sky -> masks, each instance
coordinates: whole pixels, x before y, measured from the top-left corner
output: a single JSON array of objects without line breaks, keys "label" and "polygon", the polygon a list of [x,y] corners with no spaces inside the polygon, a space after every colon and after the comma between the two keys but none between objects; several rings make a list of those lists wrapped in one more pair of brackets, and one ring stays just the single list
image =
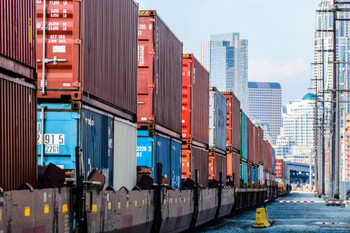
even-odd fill
[{"label": "sky", "polygon": [[139,4],[139,10],[156,10],[160,16],[183,43],[185,53],[194,53],[198,58],[200,53],[200,42],[209,40],[211,34],[235,32],[240,32],[241,38],[249,40],[249,81],[278,82],[282,85],[282,100],[284,105],[290,101],[300,99],[308,92],[311,85],[311,65],[313,57],[313,37],[315,26],[315,11],[321,0],[171,0],[136,0]]}]

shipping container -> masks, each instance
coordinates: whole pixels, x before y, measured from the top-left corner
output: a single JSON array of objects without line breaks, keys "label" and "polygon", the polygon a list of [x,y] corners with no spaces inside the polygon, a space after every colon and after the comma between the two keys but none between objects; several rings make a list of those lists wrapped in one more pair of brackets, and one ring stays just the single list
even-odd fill
[{"label": "shipping container", "polygon": [[242,111],[241,112],[241,118],[240,123],[241,121],[240,130],[240,148],[241,148],[240,152],[241,157],[246,161],[248,160],[248,137],[247,133],[248,129],[247,124],[247,118],[246,114]]},{"label": "shipping container", "polygon": [[240,178],[243,182],[243,183],[247,185],[248,183],[248,164],[245,162],[241,161],[240,168]]},{"label": "shipping container", "polygon": [[226,99],[215,87],[211,87],[209,93],[209,147],[221,150],[221,153],[224,153],[226,150]]},{"label": "shipping container", "polygon": [[225,155],[226,154],[221,154],[217,152],[210,152],[209,155],[209,178],[212,179],[219,181],[220,177],[220,173],[222,173],[222,182],[225,183],[227,171],[227,159]]},{"label": "shipping container", "polygon": [[169,136],[158,133],[155,133],[153,137],[149,135],[149,131],[143,130],[137,130],[137,167],[150,168],[152,172],[152,177],[156,183],[157,177],[157,163],[162,163],[162,175],[169,180],[172,188],[180,188],[181,186],[182,161],[181,154],[181,142]]},{"label": "shipping container", "polygon": [[0,74],[0,123],[1,127],[0,138],[0,187],[5,190],[14,190],[24,183],[29,183],[34,187],[36,187],[37,172],[37,161],[36,134],[36,93],[35,86],[17,79]]},{"label": "shipping container", "polygon": [[258,180],[259,184],[264,184],[264,169],[263,165],[259,165],[258,172]]},{"label": "shipping container", "polygon": [[253,164],[256,166],[260,165],[259,164],[259,143],[258,130],[258,126],[257,128],[254,124],[253,127],[253,145],[254,155],[254,159]]},{"label": "shipping container", "polygon": [[264,148],[264,142],[263,137],[264,137],[262,128],[261,127],[257,127],[258,129],[258,162],[259,164],[263,164],[264,162],[264,151],[263,146]]},{"label": "shipping container", "polygon": [[114,117],[114,138],[113,169],[113,179],[114,187],[117,191],[123,186],[130,190],[135,187],[135,183],[137,174],[136,166],[137,167],[136,151],[137,145],[137,125],[128,121],[124,120],[120,118]]},{"label": "shipping container", "polygon": [[[91,105],[103,104],[111,108],[114,114],[132,121],[136,121],[137,101],[137,38],[138,16],[138,6],[133,0],[113,0],[95,1],[91,0],[79,1],[70,1],[61,0],[57,1],[37,1],[37,20],[38,88],[38,98],[81,100]],[[42,30],[44,23],[47,29]],[[102,108],[107,111],[106,107]]]},{"label": "shipping container", "polygon": [[36,21],[36,10],[35,1],[31,0],[2,0],[0,3],[0,26],[1,30],[0,37],[0,72],[16,78],[27,78],[32,80],[36,80],[36,33],[35,29]]},{"label": "shipping container", "polygon": [[271,167],[270,165],[271,169],[271,173],[274,174],[275,172],[275,166],[274,168],[275,160],[275,151],[273,147],[271,147],[271,152],[272,150],[271,157]]},{"label": "shipping container", "polygon": [[226,146],[228,151],[232,151],[232,150],[239,154],[240,150],[240,102],[237,97],[232,93],[234,92],[222,92],[222,94],[226,97],[227,103],[227,109],[226,130],[227,131],[226,138]]},{"label": "shipping container", "polygon": [[251,170],[251,183],[254,184],[258,184],[258,168],[254,167],[252,167]]},{"label": "shipping container", "polygon": [[[37,140],[38,146],[38,165],[48,165],[50,162],[64,169],[73,170],[84,168],[84,178],[94,169],[99,170],[106,178],[106,185],[110,185],[114,187],[120,187],[124,186],[130,188],[134,187],[136,183],[136,157],[136,145],[135,141],[136,133],[136,125],[113,116],[112,114],[105,112],[79,102],[75,102],[71,104],[41,103],[38,107],[38,132]],[[76,163],[77,153],[77,149],[81,149],[82,163]],[[130,178],[122,180],[121,178],[127,169]],[[114,170],[122,165],[115,165],[122,162],[123,170]],[[123,133],[123,139],[120,138],[120,133]],[[114,177],[119,177],[115,180],[114,181]],[[41,147],[44,142],[44,148]]]},{"label": "shipping container", "polygon": [[284,162],[282,159],[276,159],[275,164],[275,173],[277,178],[283,178]]},{"label": "shipping container", "polygon": [[192,54],[183,54],[183,70],[182,75],[183,79],[182,86],[182,141],[188,143],[192,143],[192,140],[208,145],[209,141],[209,91],[208,93],[209,85],[209,74],[205,69]]},{"label": "shipping container", "polygon": [[248,162],[252,165],[254,165],[254,160],[255,156],[254,149],[254,126],[250,119],[248,117],[247,119],[247,127],[248,145]]},{"label": "shipping container", "polygon": [[232,160],[233,166],[232,164],[233,170],[233,180],[235,184],[235,187],[238,188],[240,187],[240,166],[241,158],[239,154],[232,152]]},{"label": "shipping container", "polygon": [[182,44],[167,26],[164,22],[156,13],[156,11],[139,11],[139,18],[138,45],[138,81],[137,85],[138,89],[138,96],[137,101],[138,105],[137,112],[137,120],[139,125],[158,125],[179,134],[180,140],[182,129],[182,123],[181,125],[182,114],[181,110],[182,106]]}]

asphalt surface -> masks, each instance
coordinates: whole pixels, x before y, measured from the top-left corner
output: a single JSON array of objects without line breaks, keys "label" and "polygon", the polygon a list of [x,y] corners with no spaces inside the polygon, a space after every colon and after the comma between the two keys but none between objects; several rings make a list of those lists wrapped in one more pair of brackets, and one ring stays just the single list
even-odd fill
[{"label": "asphalt surface", "polygon": [[328,206],[322,203],[300,203],[296,204],[292,203],[280,203],[279,200],[286,200],[319,201],[324,199],[314,198],[313,193],[301,192],[293,192],[285,197],[277,199],[277,200],[267,205],[268,214],[270,219],[274,220],[273,226],[268,228],[252,228],[255,218],[255,210],[238,215],[228,219],[225,219],[215,224],[203,227],[195,231],[198,232],[223,233],[234,232],[314,232],[322,233],[325,232],[350,232],[350,208],[343,208],[339,206]]}]

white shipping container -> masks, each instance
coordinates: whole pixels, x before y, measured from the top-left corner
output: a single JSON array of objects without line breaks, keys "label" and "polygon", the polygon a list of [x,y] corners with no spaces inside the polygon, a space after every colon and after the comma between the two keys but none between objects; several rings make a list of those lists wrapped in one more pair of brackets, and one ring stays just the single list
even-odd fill
[{"label": "white shipping container", "polygon": [[124,186],[129,190],[136,186],[137,172],[137,160],[136,156],[137,140],[137,125],[125,120],[118,118],[114,118],[114,154],[113,183],[113,187],[117,190]]},{"label": "white shipping container", "polygon": [[258,180],[260,184],[264,184],[264,170],[263,165],[259,165],[258,172]]}]

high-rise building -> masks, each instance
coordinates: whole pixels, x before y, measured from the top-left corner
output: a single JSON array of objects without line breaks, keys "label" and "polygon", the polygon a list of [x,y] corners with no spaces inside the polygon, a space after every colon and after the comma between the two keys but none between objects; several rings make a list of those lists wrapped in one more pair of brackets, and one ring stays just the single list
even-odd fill
[{"label": "high-rise building", "polygon": [[265,82],[248,82],[248,116],[251,118],[258,119],[260,123],[268,125],[269,131],[271,138],[272,144],[275,145],[276,140],[282,126],[282,91],[281,87],[279,83]]},{"label": "high-rise building", "polygon": [[211,35],[210,41],[201,43],[201,51],[200,58],[201,62],[210,72],[210,85],[215,86],[221,91],[232,91],[238,98],[240,100],[242,109],[247,113],[247,100],[248,64],[248,40],[240,40],[240,36],[239,33],[227,33],[225,34]]}]

